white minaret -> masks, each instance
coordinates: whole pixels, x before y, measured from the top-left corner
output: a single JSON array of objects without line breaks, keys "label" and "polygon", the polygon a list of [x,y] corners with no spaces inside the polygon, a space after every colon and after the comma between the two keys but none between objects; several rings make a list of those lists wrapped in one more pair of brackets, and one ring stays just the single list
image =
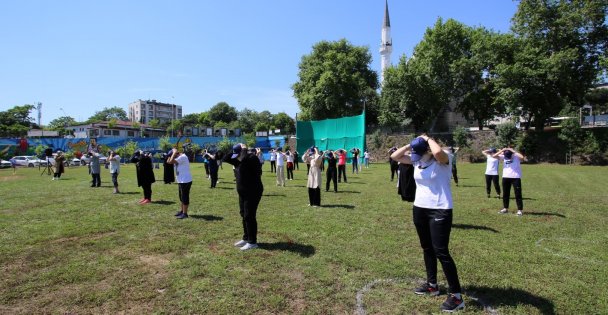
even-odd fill
[{"label": "white minaret", "polygon": [[386,68],[388,68],[391,64],[392,43],[392,39],[390,33],[390,22],[388,6],[388,0],[386,0],[385,5],[385,12],[382,30],[382,36],[381,44],[379,49],[381,57],[381,85],[384,77],[384,72]]}]

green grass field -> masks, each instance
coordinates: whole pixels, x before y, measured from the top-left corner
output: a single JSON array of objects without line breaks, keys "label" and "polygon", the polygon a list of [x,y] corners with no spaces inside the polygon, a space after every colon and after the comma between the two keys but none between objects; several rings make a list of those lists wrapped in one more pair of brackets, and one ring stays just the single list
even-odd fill
[{"label": "green grass field", "polygon": [[[194,182],[191,194],[190,219],[177,221],[173,215],[179,209],[177,185],[153,184],[153,204],[141,206],[136,203],[143,196],[136,183],[133,165],[123,166],[119,180],[122,193],[113,196],[108,170],[102,170],[102,188],[89,188],[90,178],[85,167],[68,167],[61,181],[53,181],[37,169],[0,170],[0,314],[86,314],[90,313],[161,314],[436,314],[445,297],[445,280],[440,268],[439,280],[444,292],[438,298],[415,296],[411,290],[425,275],[421,251],[411,218],[411,204],[402,202],[390,177],[388,164],[375,164],[339,186],[339,194],[322,192],[322,208],[307,207],[306,170],[295,171],[296,180],[287,182],[287,187],[277,187],[266,163],[264,170],[265,191],[258,212],[260,249],[244,252],[232,246],[242,232],[231,167],[224,166],[217,189],[210,190],[201,164],[193,164]],[[535,314],[608,314],[608,241],[606,213],[608,209],[608,168],[552,165],[523,165],[524,217],[497,214],[502,207],[500,199],[486,199],[483,176],[485,164],[459,164],[460,187],[452,187],[455,203],[453,227],[450,248],[458,267],[467,307],[464,313]],[[155,171],[159,180],[162,176],[162,168]]]}]

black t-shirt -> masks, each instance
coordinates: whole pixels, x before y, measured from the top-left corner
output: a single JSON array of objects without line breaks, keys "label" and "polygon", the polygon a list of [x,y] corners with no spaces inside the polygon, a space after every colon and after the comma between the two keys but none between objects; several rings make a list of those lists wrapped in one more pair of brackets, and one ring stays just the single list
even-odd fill
[{"label": "black t-shirt", "polygon": [[326,157],[326,159],[328,163],[328,169],[334,169],[336,168],[337,160],[335,157],[330,157],[332,158]]}]

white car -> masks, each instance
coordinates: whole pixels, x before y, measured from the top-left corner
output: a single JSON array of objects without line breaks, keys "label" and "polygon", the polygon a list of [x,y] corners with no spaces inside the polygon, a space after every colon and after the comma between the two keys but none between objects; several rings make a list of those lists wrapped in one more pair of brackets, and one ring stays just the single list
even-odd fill
[{"label": "white car", "polygon": [[[83,155],[80,160],[81,161],[81,165],[85,165],[89,164],[91,159],[86,155]],[[105,164],[107,159],[103,154],[99,154],[99,158],[100,164]]]},{"label": "white car", "polygon": [[1,160],[0,161],[0,168],[11,168],[12,166],[12,165],[9,161]]},{"label": "white car", "polygon": [[33,167],[41,165],[46,166],[47,162],[46,160],[41,160],[35,156],[16,156],[12,158],[14,158],[18,166],[22,166]]}]

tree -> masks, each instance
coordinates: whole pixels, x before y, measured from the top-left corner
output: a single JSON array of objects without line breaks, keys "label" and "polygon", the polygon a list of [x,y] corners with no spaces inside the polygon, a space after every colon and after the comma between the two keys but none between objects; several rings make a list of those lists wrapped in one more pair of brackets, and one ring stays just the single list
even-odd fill
[{"label": "tree", "polygon": [[71,134],[71,131],[66,129],[69,126],[76,125],[77,123],[75,119],[69,116],[63,116],[53,120],[49,123],[47,127],[51,130],[58,131],[61,136],[68,134]]},{"label": "tree", "polygon": [[291,134],[295,133],[295,124],[294,119],[293,119],[285,113],[281,112],[273,116],[273,124],[275,128],[280,129],[282,134]]},{"label": "tree", "polygon": [[519,131],[516,126],[512,123],[504,123],[497,126],[496,130],[498,143],[500,147],[506,147],[514,144],[518,137]]},{"label": "tree", "polygon": [[97,122],[106,121],[113,119],[126,121],[128,118],[126,113],[123,108],[117,107],[109,107],[111,108],[104,107],[104,109],[100,111],[95,112],[95,114],[86,121],[89,123]]},{"label": "tree", "polygon": [[452,98],[457,102],[456,110],[462,114],[467,120],[476,122],[480,131],[484,125],[493,118],[504,114],[506,108],[496,100],[495,80],[497,76],[496,69],[497,65],[509,61],[512,57],[513,52],[512,41],[512,35],[497,34],[480,27],[468,31],[471,44],[469,52],[465,53],[450,65],[454,76],[454,85]]},{"label": "tree", "polygon": [[153,119],[149,121],[148,124],[151,128],[160,128],[161,124],[159,119]]},{"label": "tree", "polygon": [[210,122],[214,124],[221,121],[228,123],[237,120],[238,117],[236,109],[225,102],[220,102],[210,108],[208,112]]},{"label": "tree", "polygon": [[256,111],[246,108],[244,108],[244,109],[238,112],[237,115],[238,120],[241,126],[243,132],[250,132],[254,131],[255,125],[258,121],[259,115]]},{"label": "tree", "polygon": [[198,125],[200,116],[200,114],[192,113],[190,114],[184,115],[181,120],[183,125],[186,126],[193,126]]},{"label": "tree", "polygon": [[608,89],[604,88],[597,88],[589,91],[585,96],[585,100],[596,109],[597,112],[601,113],[605,113],[608,109]]},{"label": "tree", "polygon": [[0,111],[0,137],[19,137],[27,135],[27,131],[32,127],[33,123],[33,119],[29,117],[30,113],[35,107],[32,105],[27,104],[22,106],[16,106],[6,111]]},{"label": "tree", "polygon": [[456,146],[461,148],[468,147],[469,143],[468,139],[469,137],[469,133],[467,129],[461,126],[458,126],[453,132],[453,138],[455,145]]},{"label": "tree", "polygon": [[536,130],[542,130],[546,119],[559,113],[565,107],[578,108],[584,104],[584,96],[599,76],[604,73],[605,65],[600,61],[605,57],[608,40],[608,26],[605,22],[608,9],[608,1],[604,0],[593,1],[573,0],[552,1],[530,0],[521,0],[513,20],[512,29],[517,39],[512,62],[499,65],[497,82],[498,96],[504,103],[509,105],[511,112],[519,115],[519,111],[530,120],[534,120]]},{"label": "tree", "polygon": [[213,125],[209,117],[209,113],[207,112],[202,112],[199,114],[198,121],[198,125],[201,127],[209,127]]},{"label": "tree", "polygon": [[299,81],[293,84],[294,95],[298,101],[301,112],[300,116],[302,120],[317,120],[357,115],[361,113],[365,104],[373,104],[375,99],[369,96],[375,95],[378,87],[378,75],[370,68],[371,60],[371,54],[367,47],[352,46],[347,40],[343,39],[335,42],[322,41],[314,45],[312,54],[303,56],[299,66]]}]

